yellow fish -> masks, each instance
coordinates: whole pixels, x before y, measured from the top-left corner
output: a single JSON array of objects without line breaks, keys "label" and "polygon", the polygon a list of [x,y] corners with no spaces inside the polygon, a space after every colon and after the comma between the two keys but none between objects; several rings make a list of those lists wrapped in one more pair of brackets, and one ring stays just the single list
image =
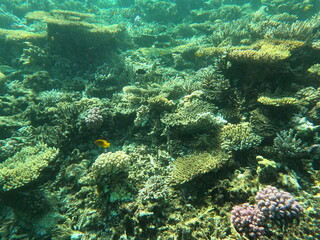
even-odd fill
[{"label": "yellow fish", "polygon": [[97,146],[105,148],[109,148],[110,147],[110,143],[105,140],[101,139],[99,139],[94,142]]}]

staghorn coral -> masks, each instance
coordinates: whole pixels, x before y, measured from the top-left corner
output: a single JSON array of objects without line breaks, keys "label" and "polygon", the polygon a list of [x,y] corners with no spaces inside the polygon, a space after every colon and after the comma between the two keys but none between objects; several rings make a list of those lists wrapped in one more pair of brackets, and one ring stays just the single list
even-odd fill
[{"label": "staghorn coral", "polygon": [[251,125],[249,123],[245,123],[235,124],[228,123],[228,124],[223,126],[221,130],[219,138],[220,138],[221,144],[222,149],[224,149],[228,151],[235,151],[249,149],[253,147],[257,146],[261,143],[262,139],[263,138],[253,132]]},{"label": "staghorn coral", "polygon": [[320,21],[320,20],[316,19],[308,19],[310,20],[302,21],[294,21],[296,22],[290,24],[288,23],[281,23],[277,26],[268,30],[265,35],[266,38],[281,39],[296,40],[310,42],[314,40],[315,38],[319,37],[319,32],[318,32]]},{"label": "staghorn coral", "polygon": [[317,78],[320,76],[320,64],[315,64],[311,66],[308,70],[308,72],[312,75]]},{"label": "staghorn coral", "polygon": [[161,201],[167,199],[169,196],[171,191],[169,185],[168,177],[166,177],[155,175],[157,176],[151,176],[146,182],[143,188],[140,189],[138,195],[138,199],[142,201],[142,202],[153,201]]},{"label": "staghorn coral", "polygon": [[284,130],[279,133],[277,133],[277,137],[274,140],[274,148],[280,156],[286,157],[295,157],[305,152],[305,148],[304,148],[302,140],[297,137],[297,133],[292,129],[288,129],[290,130]]},{"label": "staghorn coral", "polygon": [[25,147],[14,155],[14,156],[9,158],[0,164],[0,185],[3,191],[9,191],[24,186],[34,181],[40,177],[41,173],[57,156],[59,151],[57,148],[49,147],[46,144],[40,143],[33,147]]},{"label": "staghorn coral", "polygon": [[298,98],[302,105],[313,106],[319,102],[320,100],[320,87],[316,88],[312,86],[310,86],[300,90],[297,92],[295,97]]},{"label": "staghorn coral", "polygon": [[268,9],[269,12],[273,14],[278,13],[288,12],[290,14],[295,14],[299,16],[304,18],[307,13],[307,16],[314,12],[317,8],[319,5],[318,6],[318,1],[314,0],[303,0],[305,1],[297,0],[288,1],[284,0],[262,0],[261,3],[265,5]]}]

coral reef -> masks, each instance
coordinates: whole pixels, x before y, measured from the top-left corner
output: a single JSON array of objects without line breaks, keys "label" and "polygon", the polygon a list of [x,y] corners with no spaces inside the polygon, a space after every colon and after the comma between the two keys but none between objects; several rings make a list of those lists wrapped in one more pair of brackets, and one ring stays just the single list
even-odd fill
[{"label": "coral reef", "polygon": [[[316,239],[320,234],[319,184],[320,154],[320,68],[319,1],[246,0],[135,0],[91,1],[69,0],[2,0],[0,4],[0,233],[2,239],[229,239]],[[108,148],[101,148],[94,143],[108,139]]]},{"label": "coral reef", "polygon": [[99,107],[94,107],[90,109],[89,109],[87,114],[85,118],[85,122],[87,127],[90,129],[95,129],[101,127],[101,126],[103,122],[103,118],[100,111]]}]

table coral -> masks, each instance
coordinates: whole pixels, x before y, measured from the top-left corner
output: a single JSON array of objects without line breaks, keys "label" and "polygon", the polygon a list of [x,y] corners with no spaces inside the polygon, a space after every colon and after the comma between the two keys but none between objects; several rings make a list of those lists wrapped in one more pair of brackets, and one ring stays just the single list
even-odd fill
[{"label": "table coral", "polygon": [[273,98],[268,97],[264,96],[260,96],[257,101],[262,104],[264,105],[271,106],[287,106],[298,105],[300,103],[298,99],[291,97]]},{"label": "table coral", "polygon": [[228,57],[235,61],[252,63],[259,64],[269,64],[276,63],[288,59],[291,55],[291,51],[302,47],[305,43],[298,41],[271,41],[263,40],[254,44],[249,47],[243,48],[235,48],[228,53]]},{"label": "table coral", "polygon": [[0,163],[0,185],[3,191],[9,191],[26,185],[34,181],[40,177],[43,170],[57,157],[59,150],[52,147],[48,147],[46,144],[40,143],[33,147],[24,147],[21,151],[17,152],[14,156],[9,158],[5,162]]},{"label": "table coral", "polygon": [[217,171],[227,164],[230,160],[230,156],[220,151],[214,152],[216,153],[211,154],[207,152],[201,152],[192,154],[177,158],[173,163],[173,170],[171,178],[173,183],[177,184],[181,184],[187,182],[191,180],[197,176],[213,171]]}]

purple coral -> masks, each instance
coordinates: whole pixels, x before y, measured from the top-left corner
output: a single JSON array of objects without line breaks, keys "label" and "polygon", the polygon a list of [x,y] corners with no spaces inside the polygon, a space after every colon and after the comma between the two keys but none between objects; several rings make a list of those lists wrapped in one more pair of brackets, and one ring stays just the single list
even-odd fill
[{"label": "purple coral", "polygon": [[267,227],[273,224],[277,224],[278,221],[272,223],[270,220],[276,219],[286,221],[291,220],[298,217],[302,214],[303,210],[301,206],[298,202],[294,200],[293,196],[289,193],[284,191],[278,190],[276,187],[268,186],[257,193],[256,197],[257,205],[250,205],[247,203],[243,204],[240,206],[235,206],[231,212],[231,220],[232,224],[238,232],[250,239],[257,239],[269,235],[270,231],[271,230]]},{"label": "purple coral", "polygon": [[262,211],[267,218],[273,219],[277,219],[288,220],[299,217],[299,215],[303,212],[303,208],[301,206],[298,202],[294,200],[293,196],[289,193],[281,190],[278,190],[276,187],[268,186],[257,193],[256,198],[258,208]]},{"label": "purple coral", "polygon": [[255,239],[266,235],[266,224],[265,217],[262,212],[258,209],[256,205],[254,206],[247,203],[246,203],[239,206],[235,206],[233,209],[231,213],[231,221],[233,225],[239,233],[243,234],[250,238]]},{"label": "purple coral", "polygon": [[90,129],[94,129],[98,128],[102,125],[103,121],[103,116],[102,118],[101,112],[99,107],[94,107],[90,109],[89,108],[87,116],[86,115],[85,120],[86,126]]}]

